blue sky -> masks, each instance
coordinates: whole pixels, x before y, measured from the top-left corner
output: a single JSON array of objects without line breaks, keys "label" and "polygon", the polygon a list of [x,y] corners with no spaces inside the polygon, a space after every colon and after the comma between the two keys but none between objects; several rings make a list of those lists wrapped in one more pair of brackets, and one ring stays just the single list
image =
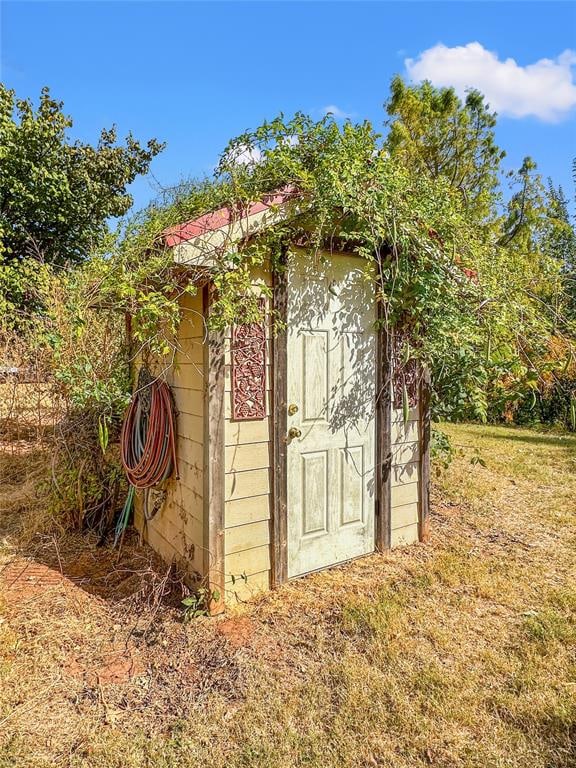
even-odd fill
[{"label": "blue sky", "polygon": [[74,120],[73,136],[96,142],[100,128],[116,123],[122,136],[130,130],[142,141],[154,136],[168,143],[165,152],[152,163],[152,178],[138,180],[132,187],[137,208],[156,196],[156,182],[168,187],[187,177],[209,175],[228,139],[283,111],[287,116],[300,109],[319,118],[329,105],[357,120],[367,118],[380,128],[390,79],[396,73],[431,78],[440,84],[453,81],[454,86],[478,85],[489,91],[501,114],[497,135],[508,154],[506,167],[517,167],[526,154],[533,156],[544,176],[550,175],[574,197],[570,166],[576,153],[576,56],[564,51],[576,51],[576,5],[569,2],[396,2],[234,2],[4,2],[1,9],[1,79],[21,96],[36,98],[42,86],[47,84]]}]

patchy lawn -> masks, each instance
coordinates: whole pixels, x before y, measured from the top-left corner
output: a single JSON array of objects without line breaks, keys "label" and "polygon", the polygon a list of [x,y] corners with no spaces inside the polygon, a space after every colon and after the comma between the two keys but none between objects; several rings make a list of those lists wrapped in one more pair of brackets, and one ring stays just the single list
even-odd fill
[{"label": "patchy lawn", "polygon": [[[576,438],[517,429],[476,426],[446,427],[461,451],[451,468],[435,482],[431,543],[365,559],[296,581],[250,605],[240,606],[223,618],[181,623],[177,587],[145,548],[128,541],[120,558],[79,535],[41,539],[18,551],[13,515],[4,514],[2,618],[0,622],[0,766],[4,767],[171,768],[206,766],[210,768],[331,768],[394,767],[555,768],[576,766]],[[14,494],[26,480],[25,463],[21,478],[12,478]],[[471,462],[477,448],[485,465]]]}]

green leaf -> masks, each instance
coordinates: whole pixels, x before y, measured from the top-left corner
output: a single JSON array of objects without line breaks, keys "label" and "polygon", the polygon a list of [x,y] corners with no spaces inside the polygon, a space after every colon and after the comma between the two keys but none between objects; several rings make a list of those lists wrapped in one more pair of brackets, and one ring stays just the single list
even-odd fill
[{"label": "green leaf", "polygon": [[408,391],[405,382],[403,385],[402,401],[403,419],[403,423],[405,427],[409,419],[410,408]]},{"label": "green leaf", "polygon": [[183,599],[182,598],[181,604],[187,607],[192,607],[196,605],[197,603],[197,599],[195,596],[191,596]]},{"label": "green leaf", "polygon": [[99,444],[103,454],[105,454],[109,441],[109,434],[106,416],[100,416],[98,423],[98,428]]}]

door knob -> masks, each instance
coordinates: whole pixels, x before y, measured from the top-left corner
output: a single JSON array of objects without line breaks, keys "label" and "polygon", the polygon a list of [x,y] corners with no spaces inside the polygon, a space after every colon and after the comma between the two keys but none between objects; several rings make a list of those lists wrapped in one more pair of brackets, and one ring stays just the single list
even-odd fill
[{"label": "door knob", "polygon": [[291,440],[292,439],[301,437],[302,433],[301,430],[296,427],[291,427],[288,432],[288,436]]}]

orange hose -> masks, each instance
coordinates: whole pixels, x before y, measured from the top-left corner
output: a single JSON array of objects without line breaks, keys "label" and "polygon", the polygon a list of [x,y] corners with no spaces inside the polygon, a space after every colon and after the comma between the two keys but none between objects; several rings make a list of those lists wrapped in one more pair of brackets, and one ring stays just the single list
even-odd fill
[{"label": "orange hose", "polygon": [[147,489],[159,484],[170,476],[176,466],[175,414],[170,389],[165,382],[155,380],[134,395],[122,427],[121,436],[121,461],[129,481],[136,488]]}]

